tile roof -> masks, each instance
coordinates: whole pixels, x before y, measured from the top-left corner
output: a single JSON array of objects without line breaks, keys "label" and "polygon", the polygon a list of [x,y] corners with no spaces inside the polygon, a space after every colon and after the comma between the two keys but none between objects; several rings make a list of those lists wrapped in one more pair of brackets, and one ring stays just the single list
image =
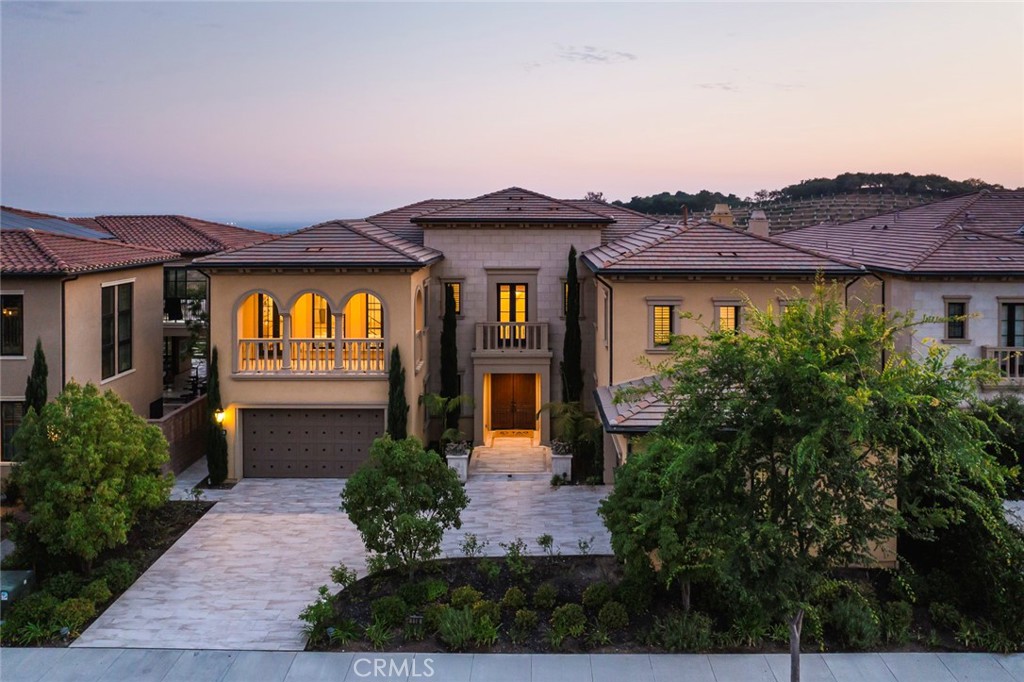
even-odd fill
[{"label": "tile roof", "polygon": [[268,239],[273,235],[257,231],[180,215],[108,215],[89,218],[69,218],[71,222],[93,229],[104,231],[127,243],[158,248],[168,248],[183,254],[194,255],[208,254],[252,244]]},{"label": "tile roof", "polygon": [[92,229],[70,222],[62,217],[9,207],[0,207],[0,229],[30,229],[41,230],[54,233],[98,239],[109,239],[114,238],[109,233]]},{"label": "tile roof", "polygon": [[629,209],[602,202],[584,199],[578,200],[567,200],[566,202],[606,216],[616,221],[605,226],[602,235],[602,242],[607,243],[633,233],[645,227],[657,224],[659,220],[648,215]]},{"label": "tile roof", "polygon": [[420,215],[452,206],[463,202],[465,200],[443,199],[428,199],[373,215],[365,219],[365,221],[382,227],[411,242],[423,245],[422,227],[412,222],[414,218]]},{"label": "tile roof", "polygon": [[565,223],[602,225],[614,222],[609,216],[544,195],[517,187],[511,187],[415,217],[415,222],[424,225],[454,223]]},{"label": "tile roof", "polygon": [[[654,395],[658,380],[653,375],[609,386],[598,387],[594,392],[597,406],[605,431],[609,433],[646,433],[661,425],[669,407]],[[632,401],[623,401],[616,403],[615,398],[623,389],[635,393],[645,388],[651,389]]]},{"label": "tile roof", "polygon": [[114,240],[99,240],[30,229],[5,229],[0,234],[0,271],[4,276],[61,275],[120,269],[162,263],[177,259],[179,254],[158,249],[124,244]]},{"label": "tile roof", "polygon": [[817,225],[788,231],[775,236],[779,241],[814,250],[883,271],[923,274],[1024,274],[1024,191],[984,191],[837,225]]},{"label": "tile roof", "polygon": [[707,222],[684,226],[661,224],[651,226],[584,253],[582,258],[593,271],[613,274],[678,273],[733,274],[753,273],[778,274],[825,272],[839,274],[860,272],[859,268],[849,263],[826,257],[805,248],[780,243],[771,237],[763,237],[735,228]]},{"label": "tile roof", "polygon": [[272,238],[260,243],[207,256],[193,261],[198,265],[213,267],[281,267],[419,267],[438,261],[444,256],[440,252],[402,238],[377,225],[357,220],[335,220],[304,228],[292,233]]}]

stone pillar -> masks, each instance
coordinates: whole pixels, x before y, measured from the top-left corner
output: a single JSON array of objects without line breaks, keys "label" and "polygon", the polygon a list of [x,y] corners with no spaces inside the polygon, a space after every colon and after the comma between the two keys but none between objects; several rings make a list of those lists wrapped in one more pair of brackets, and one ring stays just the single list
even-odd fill
[{"label": "stone pillar", "polygon": [[291,317],[290,313],[282,313],[282,370],[290,370],[292,366],[291,349]]}]

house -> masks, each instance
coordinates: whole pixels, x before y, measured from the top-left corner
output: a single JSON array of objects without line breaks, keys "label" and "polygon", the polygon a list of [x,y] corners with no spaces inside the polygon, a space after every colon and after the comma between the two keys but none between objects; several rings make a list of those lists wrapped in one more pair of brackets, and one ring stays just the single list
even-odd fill
[{"label": "house", "polygon": [[163,362],[164,382],[171,395],[179,394],[188,387],[192,376],[192,347],[195,342],[193,335],[205,326],[207,281],[199,271],[187,269],[188,264],[195,258],[260,242],[269,238],[270,234],[239,227],[181,215],[101,215],[87,218],[67,218],[69,222],[123,243],[173,251],[179,254],[179,258],[165,264],[163,276],[164,297],[163,302]]},{"label": "house", "polygon": [[156,248],[126,244],[57,217],[4,207],[0,216],[0,296],[2,300],[0,366],[0,402],[2,437],[0,475],[16,456],[11,449],[11,439],[23,415],[26,382],[32,366],[36,339],[41,340],[48,364],[48,396],[57,396],[67,381],[90,382],[115,391],[141,416],[148,416],[152,405],[161,401],[163,384],[160,359],[162,332],[163,264],[177,259],[179,254]]},{"label": "house", "polygon": [[900,340],[898,347],[905,352],[925,353],[930,342],[939,341],[952,347],[952,355],[994,360],[1001,378],[996,385],[984,387],[987,394],[997,390],[1024,391],[1024,191],[983,191],[837,225],[816,225],[777,234],[777,239],[787,245],[810,249],[864,266],[879,285],[873,287],[873,300],[891,311],[913,311],[917,316],[944,319],[923,324]]}]

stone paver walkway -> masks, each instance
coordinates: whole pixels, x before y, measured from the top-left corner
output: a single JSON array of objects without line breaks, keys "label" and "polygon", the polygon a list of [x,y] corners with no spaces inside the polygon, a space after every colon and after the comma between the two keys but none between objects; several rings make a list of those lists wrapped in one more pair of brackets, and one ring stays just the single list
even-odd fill
[{"label": "stone paver walkway", "polygon": [[[789,682],[789,657],[781,654],[641,655],[376,654],[236,651],[79,649],[8,649],[0,650],[0,664],[4,682],[46,682],[64,680],[83,682],[236,682],[422,682],[427,681],[446,682]],[[800,661],[804,680],[814,682],[1024,682],[1024,655],[927,653],[803,654]]]},{"label": "stone paver walkway", "polygon": [[[108,647],[236,649],[299,651],[304,646],[298,614],[316,597],[317,586],[330,583],[329,568],[342,562],[364,575],[365,555],[359,534],[339,508],[343,479],[244,479],[230,491],[208,491],[203,499],[219,499],[218,503],[86,630],[73,647]],[[576,554],[578,539],[593,539],[593,553],[610,553],[609,538],[595,510],[610,489],[603,487],[552,488],[544,481],[471,480],[466,487],[472,503],[463,514],[463,529],[447,534],[442,547],[446,555],[459,556],[459,544],[467,532],[489,542],[486,554],[502,555],[499,543],[522,536],[532,553],[540,553],[534,539],[549,532],[563,554]],[[181,499],[189,484],[187,471],[173,496]]]}]

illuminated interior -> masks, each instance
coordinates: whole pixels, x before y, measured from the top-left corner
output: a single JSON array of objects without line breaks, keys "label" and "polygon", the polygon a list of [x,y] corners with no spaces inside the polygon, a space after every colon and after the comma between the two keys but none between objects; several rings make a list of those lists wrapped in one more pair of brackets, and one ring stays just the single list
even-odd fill
[{"label": "illuminated interior", "polygon": [[281,338],[283,325],[276,301],[268,294],[254,293],[243,302],[238,311],[238,329],[240,338]]},{"label": "illuminated interior", "polygon": [[378,339],[383,338],[383,313],[381,301],[374,295],[366,293],[360,293],[353,296],[346,305],[344,311],[344,338],[371,338]]},{"label": "illuminated interior", "polygon": [[301,296],[292,309],[291,333],[294,338],[311,338],[320,339],[333,338],[334,333],[332,312],[328,301],[320,295],[311,292]]}]

